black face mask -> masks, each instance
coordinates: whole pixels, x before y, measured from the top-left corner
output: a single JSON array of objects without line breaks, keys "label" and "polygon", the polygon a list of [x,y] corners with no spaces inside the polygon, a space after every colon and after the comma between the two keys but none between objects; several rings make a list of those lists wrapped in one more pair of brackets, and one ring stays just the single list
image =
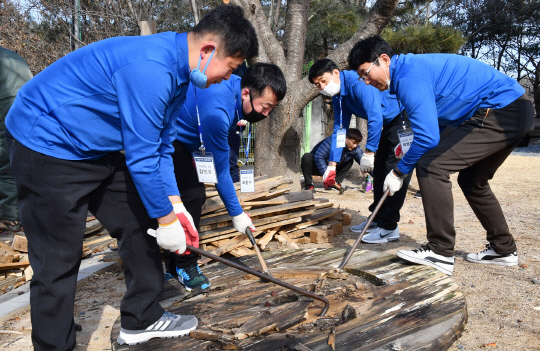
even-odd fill
[{"label": "black face mask", "polygon": [[249,114],[244,114],[244,119],[250,123],[256,123],[265,119],[266,117],[268,117],[261,113],[258,113],[254,108],[253,103],[253,99],[251,93],[249,90],[250,102],[252,109],[252,110]]}]

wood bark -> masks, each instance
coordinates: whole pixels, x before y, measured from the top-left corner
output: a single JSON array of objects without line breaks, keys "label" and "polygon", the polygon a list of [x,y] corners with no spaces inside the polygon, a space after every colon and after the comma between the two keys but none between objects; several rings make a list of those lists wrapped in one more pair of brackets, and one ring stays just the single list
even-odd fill
[{"label": "wood bark", "polygon": [[[319,94],[318,90],[310,83],[307,78],[301,79],[309,5],[309,0],[290,0],[287,4],[287,9],[283,47],[276,39],[268,23],[259,1],[249,0],[233,0],[232,2],[244,7],[247,16],[256,28],[259,39],[260,51],[258,61],[265,62],[271,62],[279,66],[284,73],[287,81],[287,93],[285,97],[268,118],[258,123],[256,128],[257,132],[255,140],[255,170],[258,175],[265,174],[270,176],[284,175],[294,180],[293,189],[297,190],[300,186],[299,174],[300,168],[300,145],[303,138],[303,122],[302,109]],[[341,69],[346,69],[348,53],[356,42],[369,36],[380,33],[388,23],[398,4],[398,0],[378,0],[371,9],[366,20],[351,38],[330,53],[328,57],[336,62]]]}]

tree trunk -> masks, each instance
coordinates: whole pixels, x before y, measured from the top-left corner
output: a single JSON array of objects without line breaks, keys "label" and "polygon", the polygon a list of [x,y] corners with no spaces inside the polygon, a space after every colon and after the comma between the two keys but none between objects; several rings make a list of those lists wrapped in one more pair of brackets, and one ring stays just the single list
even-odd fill
[{"label": "tree trunk", "polygon": [[[255,171],[257,175],[264,175],[273,176],[282,175],[293,179],[293,189],[298,190],[300,186],[300,150],[303,137],[302,109],[319,94],[318,90],[310,83],[307,78],[301,79],[307,24],[309,12],[309,0],[288,0],[283,44],[284,50],[278,44],[274,37],[258,1],[248,0],[232,0],[244,7],[249,14],[249,18],[257,29],[260,45],[272,63],[277,64],[284,72],[287,82],[287,93],[284,99],[265,120],[257,124],[257,134],[255,140]],[[366,20],[353,36],[330,54],[328,58],[334,60],[342,70],[346,68],[348,53],[356,42],[369,36],[380,33],[388,23],[398,4],[398,0],[378,0],[371,9]]]}]

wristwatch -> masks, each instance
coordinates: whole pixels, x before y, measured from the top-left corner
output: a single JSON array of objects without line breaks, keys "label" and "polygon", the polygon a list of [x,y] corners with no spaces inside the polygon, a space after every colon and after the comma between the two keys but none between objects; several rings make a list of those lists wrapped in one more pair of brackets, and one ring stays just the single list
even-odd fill
[{"label": "wristwatch", "polygon": [[366,147],[365,152],[367,153],[371,153],[375,154],[376,152],[371,150]]},{"label": "wristwatch", "polygon": [[403,179],[408,176],[407,175],[407,174],[402,173],[397,167],[396,165],[393,169],[393,171],[399,178]]}]

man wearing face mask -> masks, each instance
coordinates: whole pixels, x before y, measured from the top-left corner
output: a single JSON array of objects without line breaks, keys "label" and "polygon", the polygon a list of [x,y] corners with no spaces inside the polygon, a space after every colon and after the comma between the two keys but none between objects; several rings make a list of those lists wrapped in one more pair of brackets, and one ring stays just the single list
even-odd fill
[{"label": "man wearing face mask", "polygon": [[[236,128],[238,121],[243,119],[252,124],[264,120],[286,93],[286,82],[283,74],[277,65],[265,63],[257,63],[248,67],[242,78],[234,75],[227,81],[203,90],[190,86],[187,93],[187,99],[178,116],[177,123],[178,131],[174,145],[175,150],[173,157],[176,179],[185,207],[193,219],[194,226],[198,228],[202,210],[206,197],[204,184],[199,182],[197,172],[194,166],[192,154],[200,149],[202,137],[206,153],[212,153],[217,179],[216,188],[232,220],[235,229],[244,234],[247,228],[256,230],[250,218],[243,210],[236,195],[236,191],[229,170],[229,151],[228,138],[230,131]],[[198,255],[190,253],[182,255],[175,254],[168,258],[167,273],[176,278],[189,290],[197,288],[205,289],[210,286],[210,282],[200,271],[197,263]],[[198,126],[200,120],[200,130]]]},{"label": "man wearing face mask", "polygon": [[[346,134],[353,114],[360,118],[367,119],[368,129],[368,136],[365,153],[361,159],[360,168],[364,174],[373,171],[374,181],[374,200],[368,210],[373,211],[383,195],[383,185],[385,176],[399,161],[394,151],[400,142],[396,131],[404,125],[409,125],[405,114],[401,115],[397,100],[387,92],[380,92],[376,89],[365,85],[354,71],[340,71],[335,63],[328,59],[323,59],[316,62],[311,68],[308,77],[311,83],[315,84],[321,93],[327,96],[331,96],[334,110],[334,125],[332,137],[332,149],[328,165],[323,177],[324,185],[330,187],[335,183],[336,171],[336,165],[340,159],[343,145],[338,144],[341,135]],[[400,210],[404,202],[410,175],[404,181],[404,187],[392,198],[387,198],[378,212],[362,241],[368,243],[382,243],[399,240],[399,230]],[[355,232],[361,232],[368,221],[365,221],[350,228]]]},{"label": "man wearing face mask", "polygon": [[6,119],[8,145],[12,170],[17,187],[21,222],[28,240],[29,258],[34,272],[31,287],[32,342],[35,350],[71,350],[77,345],[73,316],[74,304],[87,210],[91,211],[113,237],[118,239],[118,251],[122,261],[127,290],[121,303],[121,326],[118,343],[137,344],[156,337],[179,337],[196,328],[198,323],[196,316],[181,316],[166,312],[157,300],[163,288],[163,270],[159,246],[171,251],[185,252],[187,235],[197,235],[181,204],[172,161],[173,143],[176,132],[176,117],[185,99],[190,82],[202,88],[229,78],[232,71],[246,59],[255,57],[258,52],[258,42],[255,30],[239,6],[225,5],[208,12],[190,33],[165,32],[153,35],[109,38],[83,47],[59,59],[28,82],[20,89]]},{"label": "man wearing face mask", "polygon": [[[519,265],[516,243],[509,229],[500,205],[490,187],[489,181],[532,126],[534,115],[533,107],[524,90],[517,81],[482,62],[465,56],[448,54],[416,54],[396,55],[388,43],[379,36],[372,36],[356,43],[348,56],[349,66],[364,78],[366,83],[382,91],[387,90],[396,96],[408,113],[413,127],[414,137],[410,149],[385,179],[385,185],[392,193],[402,188],[402,178],[415,167],[424,206],[428,244],[417,249],[397,251],[397,256],[414,263],[432,266],[442,272],[452,276],[455,262],[454,251],[456,232],[453,220],[453,202],[451,174],[459,172],[457,181],[472,209],[485,229],[488,243],[485,250],[467,255],[465,260],[475,263],[509,266]],[[440,132],[447,127],[456,128],[441,139]]]}]

